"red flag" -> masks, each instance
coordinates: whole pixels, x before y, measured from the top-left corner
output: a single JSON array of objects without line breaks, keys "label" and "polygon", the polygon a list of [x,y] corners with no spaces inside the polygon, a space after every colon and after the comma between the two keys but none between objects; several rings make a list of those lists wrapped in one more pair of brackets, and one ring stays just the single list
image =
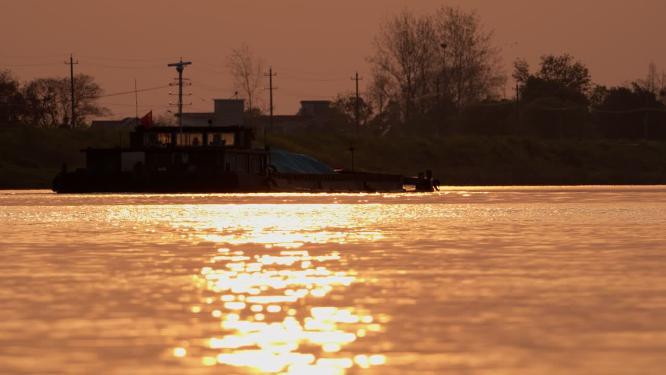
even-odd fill
[{"label": "red flag", "polygon": [[153,126],[153,120],[152,111],[151,111],[141,118],[140,122],[143,127],[147,128]]}]

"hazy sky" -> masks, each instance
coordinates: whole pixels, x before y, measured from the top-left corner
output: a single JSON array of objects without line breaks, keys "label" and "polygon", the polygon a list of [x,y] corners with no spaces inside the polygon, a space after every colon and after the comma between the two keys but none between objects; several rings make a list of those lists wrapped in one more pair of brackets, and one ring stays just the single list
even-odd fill
[{"label": "hazy sky", "polygon": [[[619,84],[645,76],[650,61],[666,69],[666,46],[663,29],[666,4],[665,0],[484,0],[439,1],[435,0],[193,0],[187,1],[159,0],[0,0],[0,69],[11,69],[22,81],[38,77],[68,75],[65,58],[72,52],[79,62],[75,71],[93,75],[108,94],[133,90],[135,77],[140,89],[167,85],[176,73],[165,65],[181,57],[194,62],[185,72],[192,82],[189,111],[208,111],[212,109],[211,99],[233,96],[231,80],[225,69],[225,59],[230,49],[245,42],[277,71],[276,113],[295,113],[300,99],[324,99],[354,88],[350,78],[357,69],[362,76],[368,77],[367,57],[372,54],[372,40],[381,21],[405,8],[413,9],[417,13],[427,12],[443,5],[455,5],[479,11],[485,26],[495,32],[495,44],[502,48],[507,74],[515,57],[524,57],[535,64],[541,54],[569,52],[590,66],[595,82],[611,85]],[[152,109],[157,113],[166,111],[168,104],[176,100],[168,96],[168,89],[140,93],[140,113]],[[117,117],[134,114],[134,95],[107,97],[102,101]],[[507,96],[513,91],[507,86]]]}]

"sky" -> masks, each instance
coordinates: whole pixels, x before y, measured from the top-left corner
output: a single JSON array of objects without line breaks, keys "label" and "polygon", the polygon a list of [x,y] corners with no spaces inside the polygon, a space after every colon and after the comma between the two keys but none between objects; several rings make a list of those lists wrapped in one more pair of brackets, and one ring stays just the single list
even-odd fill
[{"label": "sky", "polygon": [[[165,65],[181,58],[194,62],[184,74],[192,80],[185,110],[195,112],[212,111],[212,98],[232,98],[234,91],[225,61],[231,50],[245,43],[275,70],[275,109],[278,114],[296,113],[301,99],[329,99],[355,88],[351,78],[357,70],[362,77],[361,90],[369,79],[368,57],[373,53],[372,41],[383,21],[406,8],[423,15],[447,4],[477,11],[485,27],[494,33],[494,44],[501,48],[504,68],[509,76],[512,62],[518,57],[527,59],[534,68],[542,54],[570,53],[590,68],[594,82],[607,85],[619,85],[644,77],[650,62],[666,70],[663,17],[666,12],[666,0],[449,0],[195,0],[185,1],[163,0],[0,0],[0,70],[9,69],[22,81],[40,77],[68,76],[69,68],[65,63],[71,52],[79,64],[75,66],[76,73],[92,74],[108,95],[132,90],[136,79],[138,89],[162,88],[141,92],[139,96],[139,116],[152,109],[155,114],[173,110],[175,88],[165,88],[177,74]],[[135,98],[132,94],[104,97],[99,102],[113,111],[112,118],[135,115]],[[507,83],[506,96],[513,95],[512,83]]]}]

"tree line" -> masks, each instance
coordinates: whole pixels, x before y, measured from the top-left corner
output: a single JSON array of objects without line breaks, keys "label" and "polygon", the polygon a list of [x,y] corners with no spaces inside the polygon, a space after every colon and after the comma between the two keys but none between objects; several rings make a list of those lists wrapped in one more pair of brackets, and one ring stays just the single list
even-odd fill
[{"label": "tree line", "polygon": [[75,75],[74,80],[74,107],[75,119],[71,118],[72,109],[71,92],[71,82],[69,78],[40,78],[22,83],[9,71],[0,71],[0,126],[9,126],[24,125],[48,128],[65,127],[86,127],[90,117],[108,115],[110,111],[97,103],[97,99],[103,94],[103,90],[95,81],[93,77],[83,74]]},{"label": "tree line", "polygon": [[368,129],[379,130],[384,134],[394,133],[508,135],[522,135],[549,138],[588,137],[666,139],[666,75],[659,72],[655,64],[650,64],[647,76],[625,85],[610,87],[594,84],[590,71],[584,64],[569,54],[551,54],[542,56],[538,66],[533,72],[525,59],[514,61],[512,77],[516,83],[516,95],[510,99],[503,97],[507,78],[500,64],[500,50],[492,45],[493,33],[485,29],[478,14],[451,7],[443,7],[433,13],[419,16],[407,10],[384,22],[374,40],[374,52],[369,58],[372,68],[372,79],[366,94],[360,101],[360,119],[356,119],[355,98],[350,95],[340,95],[333,106],[346,117],[346,122],[351,125],[358,121]]}]

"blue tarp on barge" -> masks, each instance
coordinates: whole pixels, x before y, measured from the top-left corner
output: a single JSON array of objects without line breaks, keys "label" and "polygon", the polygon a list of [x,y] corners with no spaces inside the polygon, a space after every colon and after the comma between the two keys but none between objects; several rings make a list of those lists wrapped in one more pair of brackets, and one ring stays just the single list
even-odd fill
[{"label": "blue tarp on barge", "polygon": [[272,149],[270,152],[270,164],[275,167],[276,171],[282,173],[324,174],[334,173],[333,169],[319,161],[307,155],[292,153],[284,150],[276,149]]}]

